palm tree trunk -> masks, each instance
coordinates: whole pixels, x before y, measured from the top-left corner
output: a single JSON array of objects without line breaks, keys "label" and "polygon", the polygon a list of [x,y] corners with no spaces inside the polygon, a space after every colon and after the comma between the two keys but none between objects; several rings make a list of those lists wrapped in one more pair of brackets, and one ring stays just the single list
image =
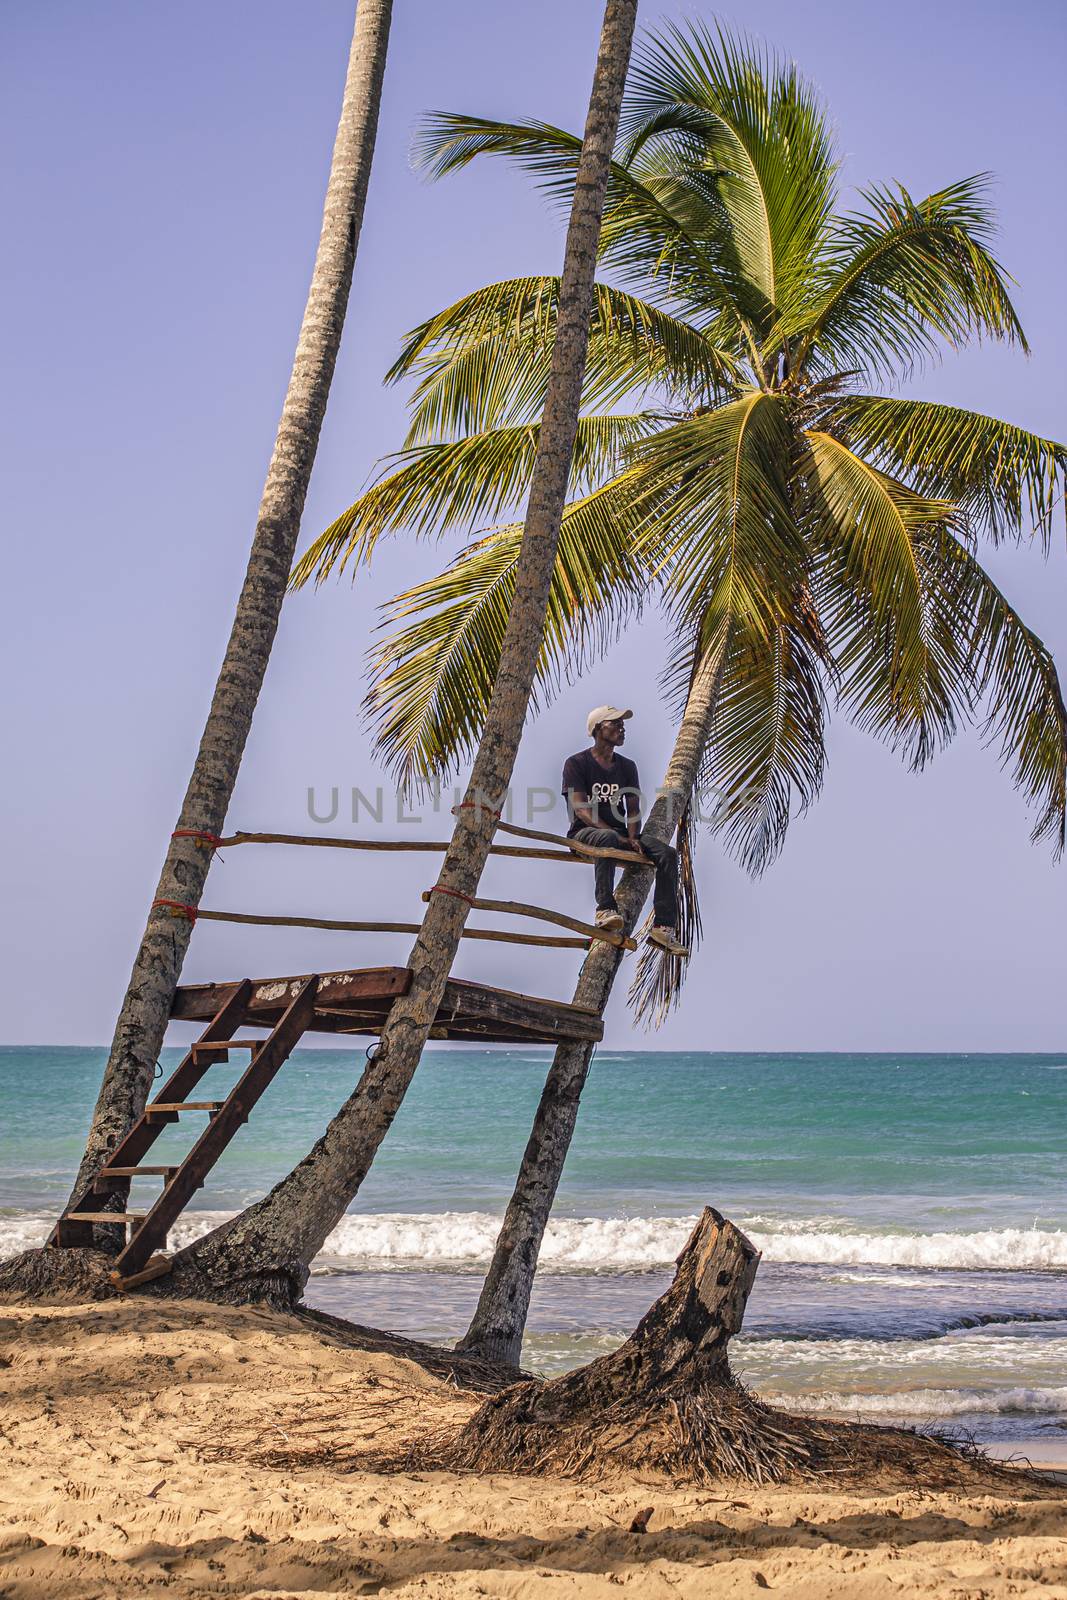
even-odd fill
[{"label": "palm tree trunk", "polygon": [[[500,1364],[518,1367],[539,1251],[575,1127],[581,1097],[593,1052],[592,1044],[562,1043],[556,1048],[515,1185],[471,1325],[457,1348]],[[726,651],[723,638],[704,653],[692,683],[661,793],[642,832],[669,841],[697,781],[712,722]],[[603,1015],[622,959],[621,949],[599,942],[586,955],[572,1000]],[[652,876],[648,869],[626,869],[616,897],[629,935],[636,927],[651,888]]]},{"label": "palm tree trunk", "polygon": [[535,675],[579,415],[593,303],[594,272],[605,193],[636,18],[637,0],[607,0],[568,232],[551,369],[517,569],[515,593],[485,724],[462,809],[409,963],[413,975],[408,993],[393,1004],[376,1051],[357,1087],[308,1156],[265,1199],[183,1254],[190,1267],[209,1281],[212,1292],[237,1299],[268,1298],[283,1302],[301,1294],[312,1260],[358,1190],[410,1084],[437,1011],[495,830],[495,812],[510,782]]},{"label": "palm tree trunk", "polygon": [[[168,850],[120,1013],[74,1192],[82,1190],[144,1109],[192,928],[212,857],[210,838],[221,834],[277,628],[344,323],[375,144],[393,0],[359,0],[340,118],[334,147],[317,254],[294,361],[259,510],[246,573],[222,667],[182,808]],[[83,1237],[75,1239],[76,1225],[67,1225],[70,1242],[91,1243],[92,1225],[82,1225]],[[105,1229],[98,1240],[107,1246],[117,1230]]]}]

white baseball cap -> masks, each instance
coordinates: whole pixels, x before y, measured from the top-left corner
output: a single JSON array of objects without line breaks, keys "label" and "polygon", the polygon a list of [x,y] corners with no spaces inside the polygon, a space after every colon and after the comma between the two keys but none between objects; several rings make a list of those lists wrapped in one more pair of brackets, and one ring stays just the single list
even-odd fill
[{"label": "white baseball cap", "polygon": [[609,705],[603,705],[590,710],[587,719],[587,732],[591,737],[597,725],[603,722],[631,719],[633,713],[631,709],[624,709]]}]

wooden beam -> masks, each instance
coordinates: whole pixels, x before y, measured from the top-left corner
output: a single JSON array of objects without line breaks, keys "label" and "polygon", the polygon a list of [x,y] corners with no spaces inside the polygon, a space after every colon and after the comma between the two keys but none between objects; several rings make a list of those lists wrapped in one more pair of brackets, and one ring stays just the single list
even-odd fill
[{"label": "wooden beam", "polygon": [[[394,965],[334,972],[320,976],[317,1002],[343,1006],[350,1002],[358,1006],[362,1001],[389,1001],[406,992],[411,980],[410,969]],[[249,1024],[260,1025],[259,1016],[265,1016],[267,1026],[274,1026],[269,1016],[273,1012],[279,1015],[296,995],[309,975],[252,981],[243,1012]],[[184,985],[177,989],[171,1015],[174,1020],[200,1020],[212,1018],[233,984]]]},{"label": "wooden beam", "polygon": [[[629,950],[636,950],[637,946],[634,940],[616,932],[591,925],[556,911],[523,903],[493,900],[474,897],[469,901],[473,908],[484,911],[527,916],[569,928],[584,935],[585,940],[596,940]],[[428,901],[432,891],[423,891],[422,901]]]},{"label": "wooden beam", "polygon": [[571,1003],[520,994],[465,980],[451,979],[447,981],[436,1022],[447,1027],[454,1018],[467,1018],[524,1028],[562,1038],[599,1040],[603,1034],[603,1022],[596,1013]]},{"label": "wooden beam", "polygon": [[[277,833],[239,831],[220,840],[217,849],[249,843],[269,843],[302,846],[378,851],[423,852],[445,852],[449,847],[449,841],[355,839],[335,836],[305,836]],[[493,844],[489,853],[515,858],[573,862],[575,858],[573,851],[552,850]]]},{"label": "wooden beam", "polygon": [[[246,924],[291,927],[307,927],[338,931],[418,934],[422,925],[411,923],[391,923],[303,917],[220,912],[201,908],[198,912],[199,919]],[[464,929],[460,937],[476,940],[558,948],[586,948],[589,939],[555,938],[487,929]],[[558,921],[564,926],[585,929],[586,925],[557,918],[546,918]]]}]

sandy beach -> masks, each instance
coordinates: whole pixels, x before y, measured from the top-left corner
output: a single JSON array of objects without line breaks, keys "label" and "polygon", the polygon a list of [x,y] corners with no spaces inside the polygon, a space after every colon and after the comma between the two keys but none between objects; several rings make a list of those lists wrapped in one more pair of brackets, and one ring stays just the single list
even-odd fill
[{"label": "sandy beach", "polygon": [[[390,1594],[416,1597],[564,1595],[731,1596],[776,1588],[800,1600],[909,1594],[950,1597],[1067,1596],[1067,1493],[1042,1479],[978,1479],[957,1495],[873,1487],[859,1495],[811,1488],[687,1487],[630,1479],[592,1485],[514,1477],[367,1470],[367,1465],[471,1414],[481,1398],[441,1362],[436,1374],[388,1349],[358,1349],[343,1332],[267,1312],[141,1298],[86,1304],[0,1308],[2,1472],[0,1476],[0,1593],[8,1600],[149,1594],[271,1596]],[[634,1515],[652,1506],[647,1534],[629,1532]]]}]

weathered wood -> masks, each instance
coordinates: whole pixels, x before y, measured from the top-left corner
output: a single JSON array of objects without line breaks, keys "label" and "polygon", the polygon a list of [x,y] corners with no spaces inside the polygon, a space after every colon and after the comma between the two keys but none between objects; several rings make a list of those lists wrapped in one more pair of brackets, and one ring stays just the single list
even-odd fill
[{"label": "weathered wood", "polygon": [[[449,979],[435,1022],[435,1037],[462,1040],[551,1043],[566,1039],[594,1042],[603,1036],[602,1020],[586,1008],[572,1003],[515,993],[467,980]],[[320,975],[315,1009],[307,1031],[379,1034],[395,994],[403,992],[412,977],[408,968],[380,968]],[[249,1026],[273,1026],[306,978],[285,977],[250,982],[245,1021]],[[176,1020],[198,1021],[210,1016],[224,985],[183,986],[176,992],[173,1015]]]},{"label": "weathered wood", "polygon": [[105,1223],[109,1225],[124,1225],[131,1226],[144,1220],[147,1213],[141,1212],[96,1212],[76,1211],[67,1213],[69,1220],[91,1223]]},{"label": "weathered wood", "polygon": [[[636,942],[621,934],[589,924],[554,910],[524,903],[472,897],[470,902],[473,909],[504,914],[526,916],[569,928],[584,935],[585,940],[597,940],[630,950],[637,950]],[[433,891],[423,891],[422,898],[424,902],[428,901]]]},{"label": "weathered wood", "polygon": [[[307,927],[336,931],[418,934],[420,925],[415,923],[391,923],[371,921],[355,921],[280,915],[266,915],[223,912],[201,909],[198,914],[200,919],[237,923],[274,926]],[[564,948],[587,948],[588,939],[564,939],[513,933],[501,930],[464,929],[463,937],[475,940]],[[568,920],[561,925],[585,928],[584,924],[574,923]],[[560,921],[560,917],[546,919]]]},{"label": "weathered wood", "polygon": [[113,1269],[109,1275],[112,1282],[121,1290],[130,1290],[146,1282],[154,1280],[172,1271],[172,1261],[170,1257],[161,1254],[152,1258],[143,1269],[135,1273],[124,1275]]},{"label": "weathered wood", "polygon": [[678,1259],[674,1280],[619,1349],[547,1383],[524,1381],[485,1404],[461,1432],[454,1450],[455,1464],[487,1471],[553,1471],[562,1474],[637,1467],[700,1479],[720,1475],[735,1463],[748,1466],[748,1451],[754,1456],[754,1475],[774,1476],[764,1464],[780,1447],[760,1435],[761,1409],[738,1388],[729,1369],[728,1342],[740,1329],[760,1254],[737,1227],[708,1206],[703,1213]]},{"label": "weathered wood", "polygon": [[177,1169],[175,1165],[165,1166],[109,1166],[101,1170],[96,1182],[105,1184],[109,1178],[118,1177],[149,1176],[163,1176],[169,1178]]},{"label": "weathered wood", "polygon": [[151,1115],[159,1113],[177,1113],[194,1110],[213,1112],[218,1111],[224,1103],[220,1101],[178,1102],[169,1102],[153,1101],[148,1104],[145,1111],[145,1115]]},{"label": "weathered wood", "polygon": [[[264,843],[385,852],[446,852],[449,841],[359,839],[336,836],[307,836],[276,833],[238,831],[231,835],[221,838],[217,847],[221,849],[248,843]],[[571,850],[548,850],[535,848],[493,844],[489,853],[512,858],[560,861],[574,864],[577,858]]]},{"label": "weathered wood", "polygon": [[232,1048],[249,1049],[253,1050],[263,1041],[259,1040],[249,1040],[228,1039],[215,1041],[197,1041],[190,1046],[191,1052],[196,1055],[208,1053],[222,1052],[222,1060],[226,1059],[225,1053]]},{"label": "weathered wood", "polygon": [[457,1017],[469,1017],[487,1023],[497,1022],[530,1029],[553,1037],[599,1040],[603,1033],[603,1022],[596,1015],[570,1003],[523,995],[451,978],[446,983],[437,1019],[442,1025]]}]

